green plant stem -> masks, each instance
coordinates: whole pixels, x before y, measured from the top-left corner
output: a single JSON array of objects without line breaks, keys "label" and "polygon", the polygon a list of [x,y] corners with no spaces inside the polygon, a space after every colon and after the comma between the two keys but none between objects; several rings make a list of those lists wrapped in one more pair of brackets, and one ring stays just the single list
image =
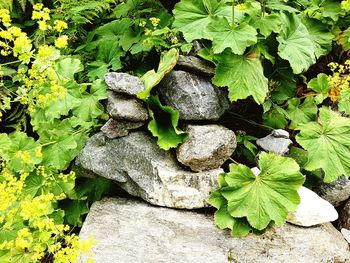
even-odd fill
[{"label": "green plant stem", "polygon": [[235,26],[235,0],[232,0],[232,28],[236,27]]},{"label": "green plant stem", "polygon": [[5,63],[0,64],[0,66],[2,66],[14,64],[22,61],[20,60],[15,60],[17,61],[13,61]]}]

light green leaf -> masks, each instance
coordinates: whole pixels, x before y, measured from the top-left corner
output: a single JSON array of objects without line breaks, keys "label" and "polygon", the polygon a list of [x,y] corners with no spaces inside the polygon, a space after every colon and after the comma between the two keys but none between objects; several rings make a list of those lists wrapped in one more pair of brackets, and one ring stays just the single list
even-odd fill
[{"label": "light green leaf", "polygon": [[349,177],[350,175],[350,119],[348,118],[342,117],[337,113],[328,108],[324,107],[319,110],[319,121],[300,125],[301,132],[295,137],[297,141],[304,149],[308,151],[308,162],[305,166],[305,170],[312,171],[322,168],[325,174],[324,182],[331,182],[336,180],[342,175]]},{"label": "light green leaf", "polygon": [[231,14],[231,8],[225,4],[226,0],[182,0],[181,2],[177,3],[173,12],[175,19],[173,26],[184,34],[184,36],[187,42],[191,42],[196,39],[211,39],[210,35],[207,29],[207,27],[211,21],[212,22],[214,17],[219,15],[226,17],[230,20]]},{"label": "light green leaf", "polygon": [[71,58],[64,58],[56,63],[55,68],[57,74],[61,77],[68,80],[74,80],[74,75],[79,72],[83,70],[83,66],[80,60],[79,59]]},{"label": "light green leaf", "polygon": [[175,110],[168,106],[164,106],[160,103],[159,98],[154,96],[150,96],[146,101],[148,105],[151,119],[149,123],[148,128],[151,132],[153,136],[158,138],[157,142],[160,147],[165,150],[169,150],[170,148],[174,148],[181,143],[187,138],[187,133],[182,131],[177,128],[179,119],[179,113]]},{"label": "light green leaf", "polygon": [[39,141],[43,146],[42,150],[43,156],[43,164],[49,167],[52,167],[58,169],[62,169],[66,168],[69,164],[79,153],[82,148],[84,143],[87,138],[87,134],[83,131],[78,131],[74,129],[73,124],[70,119],[66,119],[62,121],[56,120],[51,123],[46,124],[41,126],[39,130],[37,131],[40,137]]},{"label": "light green leaf", "polygon": [[285,157],[277,156],[271,153],[262,153],[259,158],[259,165],[261,172],[258,176],[254,175],[252,171],[247,166],[234,164],[230,165],[230,172],[226,174],[225,180],[229,186],[221,189],[221,193],[228,201],[228,205],[227,209],[231,216],[237,218],[246,217],[250,225],[254,228],[260,230],[265,229],[272,220],[278,227],[285,223],[288,213],[296,210],[300,200],[297,190],[301,187],[305,180],[304,176],[300,173],[298,164],[293,159]]},{"label": "light green leaf", "polygon": [[145,86],[144,90],[137,94],[137,97],[144,100],[149,96],[152,89],[154,87],[163,79],[165,75],[169,73],[175,66],[177,62],[179,55],[179,50],[174,48],[173,48],[168,51],[162,54],[158,68],[157,72],[154,71],[156,70],[151,70],[146,73],[146,74],[142,76],[141,80],[142,80]]},{"label": "light green leaf", "polygon": [[297,15],[293,14],[286,14],[281,14],[282,22],[282,29],[277,39],[279,43],[278,49],[278,53],[280,57],[288,61],[289,61],[294,73],[297,74],[301,73],[306,70],[312,65],[316,63],[316,59],[315,52],[316,52],[314,43],[306,27],[302,23],[300,19]]},{"label": "light green leaf", "polygon": [[232,101],[236,101],[239,99],[244,99],[251,95],[257,103],[262,104],[268,91],[268,81],[264,75],[263,68],[259,59],[253,52],[247,55],[238,55],[232,54],[228,49],[225,52],[215,57],[218,64],[216,69],[216,73],[213,79],[213,83],[219,87],[223,87],[227,86],[229,89],[229,99]]},{"label": "light green leaf", "polygon": [[246,49],[248,47],[256,43],[257,39],[256,35],[257,35],[255,28],[246,24],[242,24],[234,27],[232,27],[226,18],[220,17],[216,17],[218,18],[213,18],[211,23],[207,27],[209,35],[213,41],[213,50],[215,54],[223,52],[226,48],[230,48],[234,54],[242,55]]},{"label": "light green leaf", "polygon": [[344,112],[349,115],[350,115],[350,90],[342,90],[340,93],[340,99],[338,105],[339,110]]},{"label": "light green leaf", "polygon": [[328,77],[326,74],[322,73],[320,74],[318,74],[317,78],[313,78],[308,84],[308,88],[313,90],[320,94],[326,94],[331,88],[331,86],[328,81]]},{"label": "light green leaf", "polygon": [[317,75],[317,78],[313,78],[308,84],[308,88],[313,90],[319,94],[316,98],[317,105],[318,104],[322,103],[323,100],[328,97],[328,91],[332,88],[328,81],[328,77],[326,74],[322,73]]},{"label": "light green leaf", "polygon": [[315,120],[318,109],[316,105],[315,101],[312,97],[308,97],[305,100],[301,105],[301,101],[299,98],[295,98],[288,100],[288,105],[287,112],[291,121],[290,125],[289,126],[290,129],[297,129],[297,127],[301,124],[310,122]]}]

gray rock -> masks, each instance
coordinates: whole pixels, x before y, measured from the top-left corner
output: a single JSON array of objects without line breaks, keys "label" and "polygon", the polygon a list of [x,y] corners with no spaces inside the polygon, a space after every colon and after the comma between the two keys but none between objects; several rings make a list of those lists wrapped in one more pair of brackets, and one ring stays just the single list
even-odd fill
[{"label": "gray rock", "polygon": [[279,129],[272,131],[272,134],[271,132],[272,136],[274,136],[276,138],[284,138],[289,139],[289,133],[286,131],[282,129]]},{"label": "gray rock", "polygon": [[208,206],[207,201],[211,192],[217,189],[217,176],[224,170],[220,169],[199,173],[184,171],[171,153],[160,149],[156,142],[144,132],[132,132],[127,136],[111,140],[106,138],[102,133],[98,133],[90,138],[82,152],[77,158],[76,164],[84,171],[92,172],[100,176],[117,181],[120,186],[130,194],[141,198],[155,205],[179,208],[193,209]]},{"label": "gray rock", "polygon": [[179,69],[196,73],[210,77],[212,77],[215,73],[215,67],[214,67],[208,62],[194,56],[188,56],[180,55],[176,66]]},{"label": "gray rock", "polygon": [[194,171],[202,171],[214,169],[220,167],[233,153],[237,145],[234,132],[221,125],[188,125],[186,130],[189,134],[187,140],[177,148],[177,157],[178,161],[185,165],[190,167]]},{"label": "gray rock", "polygon": [[204,48],[203,43],[202,45],[199,41],[195,40],[193,41],[192,42],[192,49],[189,54],[189,55],[194,56],[196,56],[200,50]]},{"label": "gray rock", "polygon": [[217,120],[229,107],[229,102],[227,96],[227,92],[222,88],[215,87],[211,84],[210,80],[184,71],[173,71],[166,76],[161,82],[158,90],[161,95],[160,97],[164,100],[166,104],[179,111],[181,120]]},{"label": "gray rock", "polygon": [[343,228],[342,227],[341,232],[346,241],[350,244],[350,230]]},{"label": "gray rock", "polygon": [[[96,263],[195,263],[199,262],[204,263],[294,263],[347,262],[350,257],[348,245],[340,233],[329,223],[311,228],[304,228],[287,224],[279,228],[271,227],[262,235],[250,235],[244,238],[232,238],[228,231],[222,231],[215,226],[212,214],[205,214],[196,212],[154,207],[138,201],[116,198],[102,200],[93,204],[80,233],[80,239],[88,239],[91,233],[98,244],[91,249]],[[77,262],[81,263],[85,262],[86,258],[82,256]]]},{"label": "gray rock", "polygon": [[280,129],[274,131],[266,137],[256,140],[257,145],[263,149],[265,151],[269,152],[273,152],[278,155],[282,155],[286,154],[289,150],[289,146],[293,143],[289,138],[289,133],[286,131]]},{"label": "gray rock", "polygon": [[111,139],[119,137],[127,136],[129,133],[129,131],[139,128],[145,124],[144,122],[132,122],[120,120],[109,119],[102,127],[101,130],[107,137]]},{"label": "gray rock", "polygon": [[119,120],[124,120],[136,122],[140,122],[147,121],[149,117],[147,109],[144,107],[143,102],[135,98],[129,97],[110,91],[108,93],[107,111],[110,116],[114,119]]},{"label": "gray rock", "polygon": [[334,182],[330,183],[323,183],[318,186],[314,189],[316,193],[336,207],[340,206],[342,204],[347,200],[350,198],[350,180],[346,178],[342,175],[339,179]]},{"label": "gray rock", "polygon": [[328,222],[332,222],[338,219],[338,214],[334,207],[327,201],[318,196],[317,194],[307,188],[302,186],[298,191],[300,198],[300,203],[296,211],[288,214],[287,222],[297,225],[307,227],[313,226],[321,224]]},{"label": "gray rock", "polygon": [[112,72],[111,73],[107,73],[104,77],[105,81],[109,88],[110,89],[116,92],[135,96],[136,95],[144,89],[144,85],[140,79],[139,78],[126,73],[120,73]]},{"label": "gray rock", "polygon": [[341,211],[340,210],[339,221],[339,229],[343,228],[350,229],[350,199],[345,205]]}]

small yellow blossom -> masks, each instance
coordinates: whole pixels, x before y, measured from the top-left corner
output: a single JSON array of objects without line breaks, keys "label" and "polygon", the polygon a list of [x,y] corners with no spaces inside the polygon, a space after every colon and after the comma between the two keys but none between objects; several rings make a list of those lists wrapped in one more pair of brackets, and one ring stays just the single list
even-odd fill
[{"label": "small yellow blossom", "polygon": [[0,20],[3,24],[6,28],[7,27],[11,26],[11,19],[9,10],[5,9],[0,9]]},{"label": "small yellow blossom", "polygon": [[68,44],[68,36],[64,35],[63,35],[59,37],[58,37],[55,42],[55,46],[58,48],[63,49],[61,48],[66,48]]},{"label": "small yellow blossom", "polygon": [[38,11],[42,10],[44,6],[43,5],[42,3],[38,3],[34,5],[33,8],[34,10]]},{"label": "small yellow blossom", "polygon": [[160,21],[160,19],[155,17],[152,17],[148,19],[151,21],[151,22],[153,26],[153,27],[157,27]]},{"label": "small yellow blossom", "polygon": [[68,28],[68,27],[67,23],[61,20],[55,20],[54,25],[54,29],[58,32],[60,33],[64,31],[63,30]]},{"label": "small yellow blossom", "polygon": [[235,9],[239,11],[244,11],[246,9],[246,5],[244,4],[239,4],[235,6]]},{"label": "small yellow blossom", "polygon": [[35,150],[35,156],[38,158],[42,158],[42,156],[41,147],[39,146],[40,147],[36,147]]}]

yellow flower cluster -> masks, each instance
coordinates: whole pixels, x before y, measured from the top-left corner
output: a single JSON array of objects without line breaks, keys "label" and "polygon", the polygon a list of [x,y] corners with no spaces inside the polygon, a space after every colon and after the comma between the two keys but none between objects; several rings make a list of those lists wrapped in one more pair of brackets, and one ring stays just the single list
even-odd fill
[{"label": "yellow flower cluster", "polygon": [[333,101],[331,102],[336,102],[339,100],[340,96],[340,92],[343,90],[350,89],[350,60],[346,60],[344,64],[340,64],[335,62],[332,62],[328,64],[329,67],[332,72],[332,75],[328,76],[328,82],[331,86],[332,87],[330,91],[328,93],[328,97]]},{"label": "yellow flower cluster", "polygon": [[152,17],[148,19],[151,21],[153,27],[156,28],[158,25],[160,21],[160,19],[155,17]]},{"label": "yellow flower cluster", "polygon": [[11,24],[11,19],[9,10],[5,9],[0,9],[0,20],[2,24],[6,27],[9,27]]},{"label": "yellow flower cluster", "polygon": [[68,36],[64,35],[61,35],[63,36],[58,37],[55,42],[55,46],[60,49],[65,48],[68,46]]},{"label": "yellow flower cluster", "polygon": [[[88,258],[92,256],[90,250],[95,243],[93,238],[79,241],[77,235],[65,235],[71,228],[67,225],[57,223],[51,215],[57,211],[55,203],[62,197],[62,193],[55,195],[52,190],[59,183],[63,183],[75,179],[75,174],[72,172],[68,174],[60,174],[56,175],[41,165],[35,170],[35,174],[38,178],[37,182],[41,182],[42,188],[40,195],[31,194],[26,187],[27,180],[30,174],[26,173],[17,174],[8,169],[6,163],[0,173],[0,228],[4,230],[15,231],[16,235],[0,242],[0,251],[2,258],[6,261],[6,255],[10,260],[14,255],[18,256],[22,253],[24,257],[28,258],[28,262],[38,262],[44,257],[46,253],[51,253],[57,262],[68,263],[75,262],[80,253],[88,254]],[[40,188],[40,184],[36,186]]]},{"label": "yellow flower cluster", "polygon": [[50,17],[50,9],[44,7],[42,3],[40,3],[33,6],[33,8],[34,10],[32,14],[32,20],[38,20],[39,29],[43,31],[50,29],[51,29],[51,26],[47,24],[47,20],[48,22],[51,18]]},{"label": "yellow flower cluster", "polygon": [[63,30],[68,28],[68,27],[67,23],[61,20],[57,20],[55,21],[54,22],[54,29],[58,32],[60,33],[64,31]]},{"label": "yellow flower cluster", "polygon": [[88,263],[92,263],[93,261],[93,256],[91,252],[91,249],[96,243],[92,234],[88,240],[83,240],[79,242],[79,237],[73,234],[65,239],[68,245],[67,247],[61,249],[55,253],[54,254],[54,262],[56,263],[60,263],[75,262],[80,253],[83,253],[87,255],[87,259],[86,262]]}]

